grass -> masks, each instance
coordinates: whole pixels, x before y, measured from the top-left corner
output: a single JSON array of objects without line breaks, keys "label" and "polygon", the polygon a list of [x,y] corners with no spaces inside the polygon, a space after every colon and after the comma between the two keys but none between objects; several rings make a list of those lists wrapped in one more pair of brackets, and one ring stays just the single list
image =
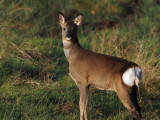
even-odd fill
[{"label": "grass", "polygon": [[[12,1],[6,0],[1,0],[0,5],[0,56],[0,120],[53,120],[75,120],[79,119],[79,108],[78,104],[79,100],[79,91],[75,84],[68,75],[68,64],[64,55],[61,37],[61,32],[56,15],[59,10],[66,14],[74,13],[73,16],[79,11],[84,14],[84,20],[83,24],[80,28],[78,34],[80,43],[84,48],[92,50],[96,52],[117,56],[136,62],[142,67],[143,73],[143,78],[138,93],[138,98],[142,111],[142,118],[145,120],[160,120],[160,100],[160,86],[160,41],[159,21],[160,19],[160,7],[158,1],[154,0],[141,0],[137,3],[129,0],[117,0],[87,1],[73,0],[67,1],[63,0],[57,1],[50,0],[44,1],[32,1],[30,0],[26,1],[16,0]],[[130,114],[122,104],[114,92],[101,91],[91,87],[89,91],[89,95],[88,116],[90,120],[112,120],[131,119]],[[94,26],[99,25],[101,21],[107,21],[115,23],[114,25],[100,30]]]}]

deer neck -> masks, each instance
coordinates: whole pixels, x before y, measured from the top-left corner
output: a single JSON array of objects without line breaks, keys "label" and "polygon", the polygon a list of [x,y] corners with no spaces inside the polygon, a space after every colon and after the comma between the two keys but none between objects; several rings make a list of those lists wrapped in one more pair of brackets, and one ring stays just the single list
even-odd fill
[{"label": "deer neck", "polygon": [[71,41],[63,40],[64,52],[65,55],[69,63],[71,62],[72,58],[76,56],[78,51],[81,49],[82,49],[78,41],[78,39],[74,41]]}]

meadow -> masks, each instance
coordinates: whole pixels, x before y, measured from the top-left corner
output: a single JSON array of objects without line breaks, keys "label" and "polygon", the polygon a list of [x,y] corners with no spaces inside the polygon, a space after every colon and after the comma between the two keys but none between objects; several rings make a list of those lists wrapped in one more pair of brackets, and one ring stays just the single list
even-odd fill
[{"label": "meadow", "polygon": [[[81,46],[86,49],[127,59],[140,65],[143,71],[143,77],[138,90],[138,100],[142,110],[142,120],[160,120],[160,13],[160,0],[100,0],[45,0],[25,0],[1,0],[0,3],[0,120],[79,120],[79,91],[73,80],[69,76],[68,63],[64,55],[61,33],[61,29],[58,20],[57,12],[60,11],[70,17],[74,17],[79,14],[79,12],[83,14],[83,22],[78,31],[78,35]],[[128,111],[122,104],[114,92],[99,90],[91,86],[89,92],[88,115],[89,120],[130,120],[131,117]]]}]

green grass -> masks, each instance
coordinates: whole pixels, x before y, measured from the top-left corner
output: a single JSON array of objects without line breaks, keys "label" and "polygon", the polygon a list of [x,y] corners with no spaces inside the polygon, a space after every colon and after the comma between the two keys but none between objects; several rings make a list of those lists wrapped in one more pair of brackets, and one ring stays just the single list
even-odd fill
[{"label": "green grass", "polygon": [[[66,76],[61,81],[49,84],[50,85],[40,85],[44,83],[40,83],[36,82],[35,83],[31,81],[30,82],[16,83],[7,83],[2,86],[1,87],[1,112],[0,117],[4,119],[27,119],[28,116],[31,119],[39,119],[37,120],[43,119],[41,120],[48,119],[78,119],[79,113],[78,100],[79,102],[79,93],[77,88],[72,80]],[[104,119],[112,114],[118,115],[120,111],[125,111],[124,107],[122,105],[115,94],[113,93],[107,93],[104,91],[94,90],[96,89],[92,88],[90,90],[89,98],[90,98],[88,111],[90,120],[91,119],[100,119],[98,118]],[[121,118],[123,117],[118,116]],[[99,99],[94,99],[97,98]]]},{"label": "green grass", "polygon": [[[143,71],[143,78],[138,93],[138,100],[142,109],[142,116],[143,120],[160,120],[160,93],[160,41],[160,22],[160,6],[157,0],[141,0],[137,3],[131,2],[127,0],[122,1],[118,0],[103,0],[99,1],[70,0],[71,1],[61,0],[57,1],[51,0],[44,1],[26,0],[28,1],[15,0],[11,1],[7,0],[1,0],[0,3],[0,81],[0,120],[71,120],[75,120],[79,119],[79,108],[78,104],[79,100],[79,92],[74,82],[68,75],[68,64],[64,55],[61,37],[61,29],[56,17],[58,10],[68,15],[71,13],[78,14],[76,11],[83,13],[84,19],[83,25],[79,29],[78,35],[80,43],[84,48],[92,50],[96,52],[112,55],[124,58],[135,62],[141,66]],[[127,110],[122,104],[114,92],[102,91],[98,90],[91,86],[89,92],[88,117],[91,120],[121,120],[123,119],[130,120],[131,116]],[[94,24],[103,20],[115,22],[116,24],[112,27],[101,30],[94,28]]]}]

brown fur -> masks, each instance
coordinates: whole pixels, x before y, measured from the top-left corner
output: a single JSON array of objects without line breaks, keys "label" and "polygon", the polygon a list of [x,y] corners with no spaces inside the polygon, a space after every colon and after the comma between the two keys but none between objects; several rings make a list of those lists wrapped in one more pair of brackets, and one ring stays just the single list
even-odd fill
[{"label": "brown fur", "polygon": [[[107,90],[111,90],[115,91],[118,95],[119,98],[127,109],[129,110],[134,120],[139,120],[141,119],[141,115],[140,108],[138,104],[136,96],[137,88],[135,85],[131,87],[125,85],[122,79],[122,74],[129,68],[135,67],[139,67],[138,65],[132,62],[119,58],[112,56],[110,56],[93,52],[82,48],[79,43],[78,41],[77,32],[77,27],[81,24],[77,24],[77,22],[81,23],[82,21],[82,15],[79,16],[72,21],[66,21],[64,15],[61,13],[59,13],[59,18],[62,29],[62,39],[64,43],[64,51],[67,50],[70,52],[66,53],[66,57],[69,63],[69,70],[71,78],[74,80],[79,89],[80,93],[80,103],[79,101],[80,109],[80,120],[83,120],[84,117],[87,120],[87,109],[86,111],[88,100],[88,89],[89,85],[92,85],[100,89]],[[66,39],[67,34],[71,36],[71,40],[66,40]],[[65,28],[66,30],[63,29]],[[75,31],[72,30],[74,29]]]}]

